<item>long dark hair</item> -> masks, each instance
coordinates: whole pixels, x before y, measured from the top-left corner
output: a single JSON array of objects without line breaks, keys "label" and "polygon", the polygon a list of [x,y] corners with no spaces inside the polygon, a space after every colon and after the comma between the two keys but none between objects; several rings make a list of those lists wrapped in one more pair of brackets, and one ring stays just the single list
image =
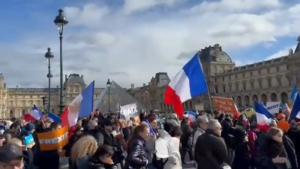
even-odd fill
[{"label": "long dark hair", "polygon": [[129,149],[132,145],[134,139],[136,139],[139,134],[144,131],[145,131],[145,129],[149,128],[149,126],[145,124],[143,124],[143,123],[135,127],[133,132],[129,138],[127,142],[126,148],[128,152],[129,150]]}]

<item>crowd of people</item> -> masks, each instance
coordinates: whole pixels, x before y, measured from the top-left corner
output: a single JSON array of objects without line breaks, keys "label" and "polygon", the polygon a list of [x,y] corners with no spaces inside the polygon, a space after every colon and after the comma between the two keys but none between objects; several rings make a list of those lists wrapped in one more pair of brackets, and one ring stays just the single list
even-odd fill
[{"label": "crowd of people", "polygon": [[[47,119],[32,122],[28,122],[23,119],[12,118],[11,122],[3,121],[1,124],[6,126],[6,130],[0,136],[0,168],[29,169],[52,169],[61,168],[60,159],[68,156],[69,169],[182,169],[187,155],[191,161],[195,161],[196,167],[202,169],[298,169],[298,163],[300,159],[300,146],[298,142],[300,138],[300,134],[298,130],[298,124],[294,122],[288,127],[282,127],[276,124],[285,119],[285,115],[280,112],[271,122],[268,129],[264,131],[259,129],[255,120],[255,116],[245,121],[245,116],[242,114],[238,116],[216,112],[212,113],[213,115],[205,113],[198,113],[195,121],[191,121],[191,118],[185,117],[181,120],[174,114],[164,120],[163,129],[159,128],[157,122],[157,114],[153,113],[145,114],[140,114],[140,122],[133,118],[126,120],[118,119],[118,115],[113,113],[105,116],[98,111],[93,116],[79,119],[76,125],[69,128],[69,133],[68,144],[58,150],[44,151],[40,150],[37,134],[50,131],[54,131],[62,128],[61,124]],[[36,144],[30,148],[24,145],[24,137],[32,134]],[[163,146],[167,152],[162,152]]]}]

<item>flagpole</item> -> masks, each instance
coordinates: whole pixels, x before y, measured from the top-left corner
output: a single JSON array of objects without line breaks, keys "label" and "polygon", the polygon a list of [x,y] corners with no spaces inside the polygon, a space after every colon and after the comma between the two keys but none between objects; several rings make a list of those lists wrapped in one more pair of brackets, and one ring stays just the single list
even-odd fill
[{"label": "flagpole", "polygon": [[120,119],[121,111],[121,101],[119,99],[119,103],[117,104],[119,104],[118,109],[119,107],[118,119]]},{"label": "flagpole", "polygon": [[[209,87],[206,80],[206,76],[204,79],[208,89],[207,94],[209,101],[210,109],[212,114],[214,112],[213,109],[211,96]],[[202,65],[200,58],[199,51],[198,53],[198,60],[201,67],[203,73],[204,73]]]}]

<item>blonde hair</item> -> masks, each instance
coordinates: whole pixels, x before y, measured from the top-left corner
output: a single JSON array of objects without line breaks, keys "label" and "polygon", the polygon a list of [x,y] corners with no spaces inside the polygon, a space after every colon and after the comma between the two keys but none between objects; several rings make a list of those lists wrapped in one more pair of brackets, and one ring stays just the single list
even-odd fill
[{"label": "blonde hair", "polygon": [[96,140],[93,136],[83,136],[78,140],[76,141],[71,150],[71,155],[70,157],[72,162],[76,162],[79,159],[87,155],[93,155],[96,151],[98,148],[98,144]]},{"label": "blonde hair", "polygon": [[22,141],[20,139],[16,138],[13,138],[9,140],[8,143],[12,143],[18,145],[18,146],[22,146]]}]

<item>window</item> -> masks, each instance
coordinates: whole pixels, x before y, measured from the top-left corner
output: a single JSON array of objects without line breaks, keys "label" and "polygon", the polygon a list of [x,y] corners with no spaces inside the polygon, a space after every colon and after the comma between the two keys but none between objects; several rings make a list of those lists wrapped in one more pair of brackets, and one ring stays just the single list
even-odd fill
[{"label": "window", "polygon": [[270,78],[267,79],[268,83],[268,87],[271,87],[272,84],[271,83],[272,79]]},{"label": "window", "polygon": [[235,84],[236,90],[237,92],[239,89],[239,84],[237,83]]},{"label": "window", "polygon": [[250,81],[251,89],[254,89],[254,80],[252,80]]},{"label": "window", "polygon": [[246,82],[243,82],[243,90],[246,91],[247,90],[246,86]]},{"label": "window", "polygon": [[262,80],[260,79],[258,79],[259,87],[262,88]]},{"label": "window", "polygon": [[215,89],[215,93],[218,94],[218,87],[216,85]]},{"label": "window", "polygon": [[261,70],[258,70],[258,74],[260,75],[261,74]]},{"label": "window", "polygon": [[232,84],[229,84],[229,91],[232,91]]},{"label": "window", "polygon": [[280,71],[280,67],[278,65],[276,68],[277,73],[278,72]]},{"label": "window", "polygon": [[227,86],[223,85],[223,93],[226,93],[226,87]]}]

